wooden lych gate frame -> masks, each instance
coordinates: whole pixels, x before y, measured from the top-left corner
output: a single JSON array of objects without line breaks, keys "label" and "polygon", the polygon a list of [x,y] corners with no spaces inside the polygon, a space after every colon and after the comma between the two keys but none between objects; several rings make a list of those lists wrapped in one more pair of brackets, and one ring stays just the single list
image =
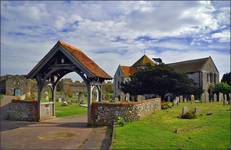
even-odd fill
[{"label": "wooden lych gate frame", "polygon": [[52,97],[52,115],[55,116],[55,109],[54,105],[55,97],[56,86],[58,82],[62,77],[71,72],[75,72],[81,76],[87,87],[88,95],[88,123],[91,123],[91,113],[92,93],[95,86],[98,94],[98,101],[102,101],[102,94],[101,89],[103,81],[112,79],[113,78],[109,75],[102,69],[92,60],[79,49],[63,41],[58,41],[55,45],[44,57],[32,70],[28,73],[27,78],[36,79],[37,83],[38,93],[38,121],[40,121],[40,108],[41,94],[45,83],[49,83],[51,85]]}]

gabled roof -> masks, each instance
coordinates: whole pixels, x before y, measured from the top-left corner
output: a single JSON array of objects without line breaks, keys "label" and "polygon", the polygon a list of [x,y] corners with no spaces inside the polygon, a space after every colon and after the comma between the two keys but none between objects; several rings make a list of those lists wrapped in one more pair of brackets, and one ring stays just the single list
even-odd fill
[{"label": "gabled roof", "polygon": [[125,77],[126,76],[127,77],[133,75],[136,71],[137,73],[137,69],[135,67],[123,66],[119,66],[121,70]]},{"label": "gabled roof", "polygon": [[79,49],[63,41],[58,41],[59,44],[61,44],[61,46],[70,52],[79,62],[83,64],[83,66],[87,68],[91,73],[98,77],[109,79],[111,79],[113,78],[109,75],[100,67],[91,59]]},{"label": "gabled roof", "polygon": [[[167,64],[168,66],[173,68],[176,72],[183,73],[197,72],[202,70],[204,66],[211,58],[212,61],[212,59],[209,55],[209,57],[198,59],[184,61],[173,63]],[[216,69],[218,72],[217,68]]]},{"label": "gabled roof", "polygon": [[132,67],[137,67],[145,65],[149,65],[153,66],[156,65],[150,58],[145,55],[143,55],[140,59],[133,64]]},{"label": "gabled roof", "polygon": [[35,66],[27,76],[27,77],[32,78],[34,78],[36,73],[38,73],[52,57],[53,56],[60,50],[61,51],[63,51],[64,55],[72,56],[70,57],[75,59],[72,60],[73,64],[78,64],[87,72],[89,72],[92,77],[97,77],[105,79],[111,79],[113,78],[109,75],[101,68],[91,59],[79,49],[63,41],[58,41],[56,44],[41,61]]}]

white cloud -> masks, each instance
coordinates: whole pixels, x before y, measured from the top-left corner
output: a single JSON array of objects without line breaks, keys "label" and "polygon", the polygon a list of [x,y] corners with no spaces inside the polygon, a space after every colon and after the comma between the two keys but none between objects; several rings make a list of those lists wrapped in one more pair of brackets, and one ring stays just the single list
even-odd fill
[{"label": "white cloud", "polygon": [[230,31],[226,30],[227,31],[224,31],[212,34],[212,38],[219,39],[221,43],[222,42],[230,42]]}]

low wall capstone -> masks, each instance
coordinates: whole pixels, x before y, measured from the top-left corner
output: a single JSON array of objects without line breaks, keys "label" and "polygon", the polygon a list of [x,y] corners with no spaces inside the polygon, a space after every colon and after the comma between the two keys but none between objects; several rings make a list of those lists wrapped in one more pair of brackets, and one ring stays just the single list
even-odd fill
[{"label": "low wall capstone", "polygon": [[92,103],[91,110],[91,114],[92,124],[95,125],[111,125],[116,118],[120,116],[121,117],[125,119],[125,121],[132,121],[137,120],[153,112],[153,111],[160,110],[161,108],[161,99],[159,98],[153,98],[155,99],[142,100],[144,101],[136,102],[128,102],[110,103],[96,102]]}]

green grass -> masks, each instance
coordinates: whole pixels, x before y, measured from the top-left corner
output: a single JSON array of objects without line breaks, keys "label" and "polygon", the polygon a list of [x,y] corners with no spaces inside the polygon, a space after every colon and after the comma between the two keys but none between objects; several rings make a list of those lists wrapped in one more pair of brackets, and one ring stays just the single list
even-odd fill
[{"label": "green grass", "polygon": [[[113,145],[113,149],[220,149],[228,149],[230,142],[230,110],[229,106],[224,106],[220,103],[216,102],[216,103],[201,104],[201,103],[194,104],[186,103],[181,103],[178,107],[167,110],[162,110],[158,112],[152,114],[146,117],[141,120],[125,124],[125,127],[116,127],[115,132],[115,137]],[[190,108],[199,107],[202,111],[203,115],[195,119],[181,119],[177,118],[181,111],[183,106],[187,106]],[[180,128],[185,131],[180,134],[175,133],[175,130]],[[213,115],[207,115],[205,114],[212,111]]]},{"label": "green grass", "polygon": [[78,105],[80,104],[74,103],[70,104],[66,106],[61,106],[61,103],[56,102],[55,105],[55,111],[56,117],[72,116],[73,115],[82,115],[87,114],[87,107],[82,107]]}]

